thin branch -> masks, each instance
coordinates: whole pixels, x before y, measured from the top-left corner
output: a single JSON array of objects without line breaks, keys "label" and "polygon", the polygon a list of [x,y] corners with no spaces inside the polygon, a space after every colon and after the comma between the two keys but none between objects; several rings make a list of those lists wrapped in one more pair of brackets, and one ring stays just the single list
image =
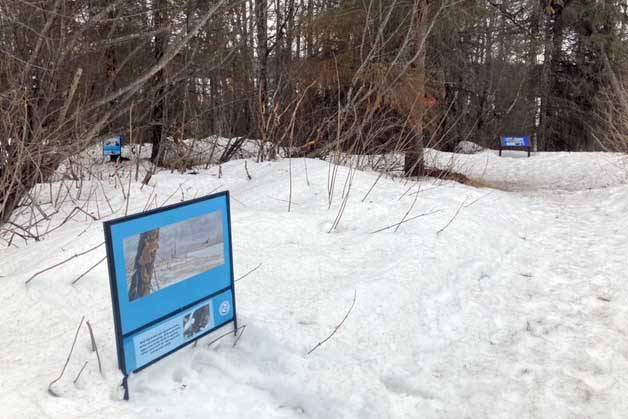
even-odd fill
[{"label": "thin branch", "polygon": [[73,382],[73,384],[76,384],[80,377],[83,371],[84,370],[88,363],[88,361],[85,361],[85,362],[77,375]]},{"label": "thin branch", "polygon": [[103,375],[102,366],[100,357],[92,327],[89,321],[86,321],[90,335],[92,347],[92,351],[96,353],[100,374]]},{"label": "thin branch", "polygon": [[362,199],[361,202],[364,202],[375,187],[384,174],[383,170],[382,172],[380,172],[378,176],[368,191]]},{"label": "thin branch", "polygon": [[454,215],[448,222],[448,223],[435,233],[438,235],[444,231],[455,219],[457,217],[461,210],[464,206],[466,202],[466,197],[465,199],[459,206]]},{"label": "thin branch", "polygon": [[421,189],[421,183],[417,181],[417,191],[414,197],[414,199],[411,205],[408,209],[404,215],[402,219],[397,225],[394,230],[395,234],[396,233],[401,225],[406,219],[407,217],[414,207],[418,199],[419,194]]},{"label": "thin branch", "polygon": [[244,161],[244,166],[245,170],[248,180],[252,180],[252,178],[248,170],[247,164],[247,160]]},{"label": "thin branch", "polygon": [[408,218],[398,223],[393,224],[379,229],[374,231],[370,232],[370,234],[374,234],[380,232],[393,228],[395,228],[404,223],[426,216],[435,214],[443,211],[443,209],[440,209],[432,211],[425,213],[424,213]]},{"label": "thin branch", "polygon": [[464,208],[467,208],[473,205],[479,201],[487,196],[492,194],[494,192],[492,191],[491,191],[479,197],[468,204],[464,205]]},{"label": "thin branch", "polygon": [[105,261],[107,257],[105,256],[92,266],[86,271],[81,274],[81,275],[71,282],[72,285],[74,285],[81,279],[91,271],[99,265],[104,261]]},{"label": "thin branch", "polygon": [[241,328],[236,329],[236,334],[237,332],[237,330],[241,329],[242,330],[240,334],[238,335],[237,336],[233,343],[232,347],[235,348],[235,347],[239,341],[247,327],[246,324],[240,327]]},{"label": "thin branch", "polygon": [[62,378],[71,358],[79,333],[81,327],[83,323],[85,317],[83,315],[75,334],[73,342],[67,357],[66,361],[60,374],[56,379],[49,383],[48,389],[48,393],[55,397],[61,397],[52,390],[52,386]]},{"label": "thin branch", "polygon": [[71,260],[89,253],[95,250],[104,245],[104,241],[96,246],[93,247],[83,252],[75,254],[72,256],[66,259],[47,268],[37,272],[30,277],[30,278],[25,281],[25,285],[28,285],[33,279],[41,274],[60,266],[70,261]]},{"label": "thin branch", "polygon": [[325,343],[334,336],[335,332],[336,333],[346,320],[354,307],[356,300],[357,295],[357,291],[355,289],[352,302],[350,306],[342,320],[334,329],[329,336],[328,335],[325,339],[318,343],[311,349],[307,352],[308,356],[310,354]]},{"label": "thin branch", "polygon": [[[230,331],[225,333],[219,336],[213,340],[208,343],[207,346],[208,347],[225,337],[232,334],[234,331],[232,330]],[[246,325],[245,325],[238,327],[235,331],[237,334],[237,331],[242,329],[246,327]]]},{"label": "thin branch", "polygon": [[258,269],[262,266],[262,263],[259,263],[257,266],[246,273],[235,280],[234,282],[237,282],[246,277]]}]

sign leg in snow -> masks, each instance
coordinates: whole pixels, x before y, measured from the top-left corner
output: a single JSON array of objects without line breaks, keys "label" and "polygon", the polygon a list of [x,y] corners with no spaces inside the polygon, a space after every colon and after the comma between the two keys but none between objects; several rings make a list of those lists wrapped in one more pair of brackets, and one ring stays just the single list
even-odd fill
[{"label": "sign leg in snow", "polygon": [[137,372],[202,337],[232,322],[236,332],[237,326],[233,272],[229,195],[225,192],[110,221],[104,223],[119,367],[124,374],[125,399],[128,400],[128,375]]}]

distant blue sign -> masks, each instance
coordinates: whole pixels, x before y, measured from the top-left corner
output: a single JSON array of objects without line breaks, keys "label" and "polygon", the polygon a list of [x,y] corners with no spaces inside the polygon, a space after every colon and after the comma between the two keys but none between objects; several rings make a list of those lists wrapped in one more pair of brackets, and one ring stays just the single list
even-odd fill
[{"label": "distant blue sign", "polygon": [[142,369],[196,340],[231,322],[237,331],[237,322],[234,289],[229,196],[228,191],[194,200],[105,222],[104,225],[118,354],[118,365],[125,375],[124,385],[126,390],[126,376]]},{"label": "distant blue sign", "polygon": [[120,156],[122,153],[123,136],[115,136],[104,140],[103,151],[104,155],[115,156]]},{"label": "distant blue sign", "polygon": [[523,136],[519,137],[501,137],[502,146],[505,147],[530,147],[531,142],[530,141],[530,136]]}]

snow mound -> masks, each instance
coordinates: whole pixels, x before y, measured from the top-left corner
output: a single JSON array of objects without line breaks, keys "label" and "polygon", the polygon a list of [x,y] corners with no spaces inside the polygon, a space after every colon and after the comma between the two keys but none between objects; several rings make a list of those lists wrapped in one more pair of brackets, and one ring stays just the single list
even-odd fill
[{"label": "snow mound", "polygon": [[461,141],[456,145],[455,149],[455,153],[464,154],[475,154],[480,152],[484,150],[484,148],[477,144],[473,142],[469,141]]}]

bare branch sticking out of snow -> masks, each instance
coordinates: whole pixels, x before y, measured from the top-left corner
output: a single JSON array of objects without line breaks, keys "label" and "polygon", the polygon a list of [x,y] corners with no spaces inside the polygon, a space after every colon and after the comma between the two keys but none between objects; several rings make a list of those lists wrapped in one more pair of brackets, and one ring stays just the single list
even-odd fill
[{"label": "bare branch sticking out of snow", "polygon": [[91,252],[95,250],[105,244],[102,241],[101,243],[83,252],[75,254],[72,256],[60,262],[42,270],[35,273],[30,278],[25,281],[25,285],[28,285],[33,279],[41,274],[51,270],[64,264],[78,257],[82,256]]},{"label": "bare branch sticking out of snow", "polygon": [[[238,330],[244,330],[246,327],[246,325],[241,326],[234,330],[231,330],[220,335],[208,343],[207,342],[207,347],[209,347],[220,340],[227,336],[232,334],[233,333],[237,335]],[[239,339],[239,337],[237,337],[233,344],[234,347],[235,345]]]},{"label": "bare branch sticking out of snow", "polygon": [[436,234],[438,235],[443,232],[446,228],[450,226],[452,222],[456,219],[459,214],[461,210],[464,206],[467,200],[465,197],[465,200],[460,204],[453,217],[449,220],[447,224],[437,231]]},{"label": "bare branch sticking out of snow", "polygon": [[95,264],[90,267],[89,269],[84,272],[74,280],[73,280],[71,284],[74,285],[81,279],[98,266],[104,261],[105,261],[107,257],[106,256],[101,259]]},{"label": "bare branch sticking out of snow", "polygon": [[[59,376],[51,382],[49,383],[48,388],[48,393],[55,397],[62,397],[55,392],[52,388],[54,384],[60,380],[63,376],[71,358],[79,333],[85,318],[83,315],[75,334],[73,342],[62,370]],[[78,375],[76,379],[78,381]],[[80,372],[79,375],[80,377]]]},{"label": "bare branch sticking out of snow", "polygon": [[262,263],[259,263],[257,266],[250,270],[246,273],[235,280],[234,282],[237,282],[243,279],[249,275],[254,272],[262,266]]},{"label": "bare branch sticking out of snow", "polygon": [[311,349],[306,353],[309,355],[333,337],[335,334],[344,323],[347,319],[354,307],[356,300],[357,296],[357,292],[358,291],[354,290],[353,300],[350,306],[342,320],[334,329],[329,336],[328,336],[323,340],[318,343]]},{"label": "bare branch sticking out of snow", "polygon": [[91,343],[92,347],[92,351],[96,353],[99,369],[100,374],[103,375],[102,365],[98,349],[93,331],[92,327],[89,321],[86,321],[90,335]]}]

